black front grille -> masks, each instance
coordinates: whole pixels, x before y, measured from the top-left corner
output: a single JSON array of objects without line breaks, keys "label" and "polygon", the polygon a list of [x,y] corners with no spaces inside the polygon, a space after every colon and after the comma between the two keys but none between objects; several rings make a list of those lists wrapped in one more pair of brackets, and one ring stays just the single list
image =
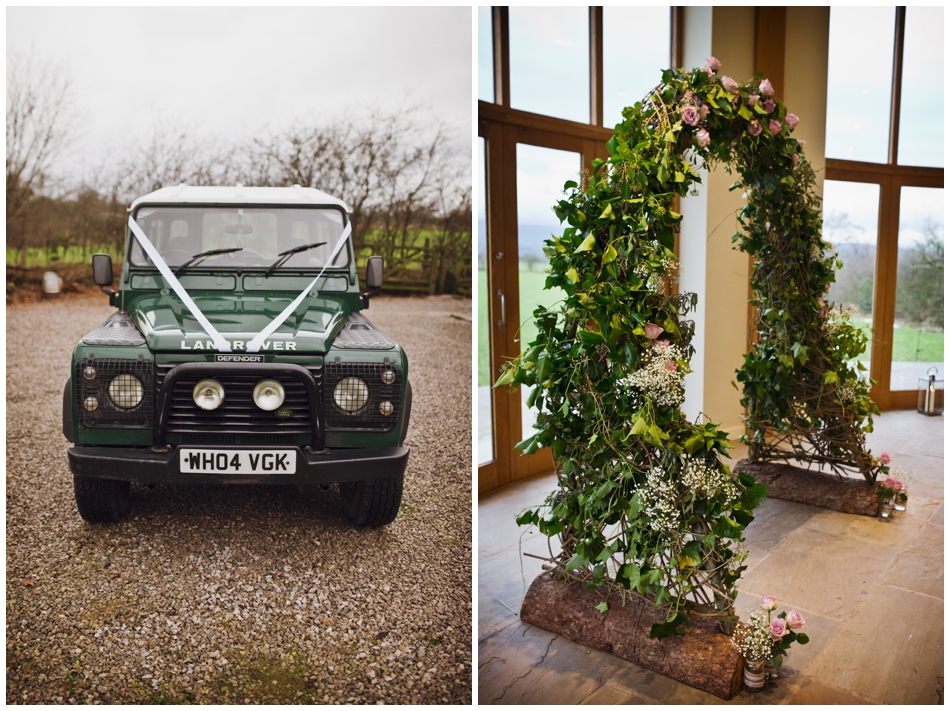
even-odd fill
[{"label": "black front grille", "polygon": [[[174,382],[165,424],[165,433],[182,435],[181,440],[185,444],[293,444],[295,436],[311,434],[313,426],[306,387],[303,381],[292,376],[261,373],[248,365],[246,374],[217,374],[212,371],[185,374]],[[264,379],[276,380],[284,387],[285,397],[283,404],[275,411],[261,410],[253,401],[253,388]],[[225,393],[224,401],[217,409],[208,411],[198,407],[194,402],[193,391],[198,382],[210,378],[216,380],[223,386]],[[156,392],[160,391],[170,370],[177,364],[162,364],[157,367]],[[308,368],[312,375],[319,375],[320,367]]]},{"label": "black front grille", "polygon": [[[90,357],[77,362],[75,377],[78,410],[82,424],[90,428],[151,428],[153,424],[153,361],[141,359],[98,359]],[[142,400],[133,406],[127,406],[140,395]],[[91,369],[88,373],[91,377],[87,377],[87,368]],[[87,404],[96,408],[90,410]]]},{"label": "black front grille", "polygon": [[[343,431],[363,430],[376,431],[388,431],[394,428],[399,417],[401,404],[400,399],[402,376],[401,369],[389,363],[348,363],[326,362],[325,367],[324,400],[324,411],[328,430]],[[350,413],[338,406],[334,394],[339,383],[341,391],[358,396],[362,390],[362,385],[347,378],[354,378],[364,382],[368,389],[367,403],[356,411]],[[391,371],[396,375],[391,385],[384,382],[381,377],[385,371]],[[393,407],[391,414],[385,416],[380,410],[381,403],[388,401]]]}]

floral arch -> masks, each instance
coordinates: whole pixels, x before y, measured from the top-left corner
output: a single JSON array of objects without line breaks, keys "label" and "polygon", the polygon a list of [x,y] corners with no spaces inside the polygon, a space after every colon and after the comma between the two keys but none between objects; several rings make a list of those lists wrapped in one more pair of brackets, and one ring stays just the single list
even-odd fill
[{"label": "floral arch", "polygon": [[530,452],[544,446],[552,448],[560,485],[543,507],[525,512],[518,521],[560,538],[561,550],[548,561],[554,569],[595,586],[610,583],[670,607],[666,623],[655,625],[651,636],[679,634],[687,614],[730,615],[745,557],[740,548],[742,533],[767,492],[745,473],[734,474],[723,460],[728,437],[713,424],[688,422],[681,408],[695,325],[684,317],[697,303],[695,294],[670,294],[679,269],[672,250],[681,215],[672,209],[674,196],[685,196],[699,179],[699,168],[719,161],[738,177],[733,187],[747,196],[734,242],[754,258],[751,281],[756,309],[754,345],[737,374],[746,415],[751,460],[797,459],[827,465],[840,475],[849,469],[860,471],[872,484],[882,466],[867,451],[865,440],[875,408],[856,360],[867,339],[825,296],[840,264],[821,236],[820,200],[814,191],[816,175],[803,155],[804,142],[791,137],[799,119],[775,98],[770,82],[759,77],[742,84],[719,74],[720,62],[711,57],[703,69],[663,71],[663,81],[642,101],[626,109],[608,144],[609,160],[595,162],[582,187],[570,180],[555,212],[567,228],[546,242],[551,271],[545,286],[561,288],[568,296],[558,306],[534,311],[539,336],[508,367],[497,383],[532,387],[529,404],[540,408],[535,434],[517,446]]}]

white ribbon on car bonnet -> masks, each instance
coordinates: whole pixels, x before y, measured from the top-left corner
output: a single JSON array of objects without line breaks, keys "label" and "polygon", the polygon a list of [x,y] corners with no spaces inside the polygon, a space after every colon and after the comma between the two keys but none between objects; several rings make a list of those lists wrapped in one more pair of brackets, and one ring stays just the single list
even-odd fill
[{"label": "white ribbon on car bonnet", "polygon": [[212,339],[219,352],[232,352],[230,345],[208,320],[200,310],[163,259],[157,250],[151,243],[144,232],[130,215],[129,220],[129,227],[147,255],[158,269],[162,276],[205,331]]},{"label": "white ribbon on car bonnet", "polygon": [[311,290],[313,290],[326,269],[335,259],[351,232],[351,224],[347,222],[336,245],[318,275],[283,311],[255,337],[246,345],[246,353],[257,353],[264,342],[288,317],[299,305]]}]

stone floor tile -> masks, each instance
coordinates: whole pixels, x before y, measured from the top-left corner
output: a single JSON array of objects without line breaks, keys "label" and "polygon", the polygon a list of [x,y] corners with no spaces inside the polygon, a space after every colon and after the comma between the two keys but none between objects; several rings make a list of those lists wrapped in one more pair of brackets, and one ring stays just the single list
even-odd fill
[{"label": "stone floor tile", "polygon": [[889,411],[880,417],[875,417],[875,434],[882,434],[888,437],[910,441],[922,433],[931,434],[939,433],[942,438],[943,422],[943,417],[929,417],[916,412],[916,410],[899,410],[897,411]]},{"label": "stone floor tile", "polygon": [[931,517],[928,521],[928,524],[943,527],[944,525],[944,506],[942,502],[934,512]]},{"label": "stone floor tile", "polygon": [[781,544],[772,550],[768,558],[744,575],[740,583],[741,590],[758,595],[772,594],[794,607],[810,610],[820,615],[840,620],[851,614],[883,572],[900,552],[890,547],[819,530],[804,526],[793,533]]},{"label": "stone floor tile", "polygon": [[942,526],[934,526],[929,524],[924,526],[891,568],[880,581],[884,584],[917,592],[943,599],[944,573],[944,530]]},{"label": "stone floor tile", "polygon": [[872,703],[876,702],[865,697],[861,697],[849,692],[827,684],[806,677],[797,686],[796,690],[789,700],[788,704],[799,705],[854,705]]},{"label": "stone floor tile", "polygon": [[929,501],[942,502],[944,497],[944,462],[943,458],[921,455],[905,454],[895,458],[892,467],[899,466],[908,472],[909,484],[908,495],[919,501]]},{"label": "stone floor tile", "polygon": [[[479,644],[479,703],[530,704],[577,704],[595,692],[613,677],[615,668],[625,662],[612,655],[583,647],[554,634],[520,622],[519,624]],[[505,639],[518,638],[518,645],[506,644]],[[509,647],[519,648],[514,658],[509,651]],[[512,673],[509,666],[517,670]]]},{"label": "stone floor tile", "polygon": [[617,683],[610,681],[596,690],[592,694],[581,701],[581,705],[632,705],[655,704],[655,701]]},{"label": "stone floor tile", "polygon": [[[543,561],[528,557],[522,554],[548,555],[548,538],[535,530],[531,535],[524,528],[520,556],[518,545],[510,546],[492,555],[480,556],[478,563],[478,593],[479,615],[478,637],[479,641],[517,621],[524,595],[534,578],[542,573]],[[554,538],[551,545],[558,541]]]},{"label": "stone floor tile", "polygon": [[767,552],[823,509],[798,503],[776,499],[768,499],[754,510],[755,519],[746,529],[744,533],[746,549],[750,551]]},{"label": "stone floor tile", "polygon": [[846,623],[835,638],[805,673],[823,683],[891,704],[933,704],[942,702],[944,652],[943,639],[943,601],[930,597],[880,584],[873,589],[859,607],[855,616]]},{"label": "stone floor tile", "polygon": [[493,551],[516,544],[519,536],[526,529],[517,525],[514,518],[524,510],[542,504],[549,493],[555,489],[557,485],[554,474],[519,482],[480,499],[478,510],[478,545],[479,555],[484,551]]},{"label": "stone floor tile", "polygon": [[[922,456],[943,457],[943,449],[944,439],[942,427],[938,428],[926,427],[918,433],[903,447],[898,451],[902,454],[909,454],[917,456]],[[940,418],[933,418],[942,425],[942,417]],[[918,415],[921,419],[927,416]]]},{"label": "stone floor tile", "polygon": [[923,502],[917,500],[909,502],[906,512],[897,512],[893,518],[883,518],[843,514],[825,509],[809,519],[806,528],[832,533],[853,539],[870,542],[895,548],[902,549],[912,540],[937,508],[937,502]]}]

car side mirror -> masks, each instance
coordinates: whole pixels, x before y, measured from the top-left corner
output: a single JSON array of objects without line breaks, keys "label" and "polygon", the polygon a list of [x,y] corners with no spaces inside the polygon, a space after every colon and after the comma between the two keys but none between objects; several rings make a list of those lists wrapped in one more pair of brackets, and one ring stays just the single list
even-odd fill
[{"label": "car side mirror", "polygon": [[383,258],[380,256],[370,256],[367,262],[365,282],[368,290],[362,294],[363,308],[368,308],[370,298],[378,294],[383,282]]},{"label": "car side mirror", "polygon": [[101,291],[109,296],[109,302],[111,306],[115,305],[116,292],[114,290],[105,288],[112,285],[114,280],[112,261],[110,255],[106,254],[96,254],[92,256],[93,279],[95,284],[100,287]]},{"label": "car side mirror", "polygon": [[382,287],[383,277],[383,258],[379,256],[371,256],[367,262],[366,273],[366,285],[369,290],[377,290]]}]

